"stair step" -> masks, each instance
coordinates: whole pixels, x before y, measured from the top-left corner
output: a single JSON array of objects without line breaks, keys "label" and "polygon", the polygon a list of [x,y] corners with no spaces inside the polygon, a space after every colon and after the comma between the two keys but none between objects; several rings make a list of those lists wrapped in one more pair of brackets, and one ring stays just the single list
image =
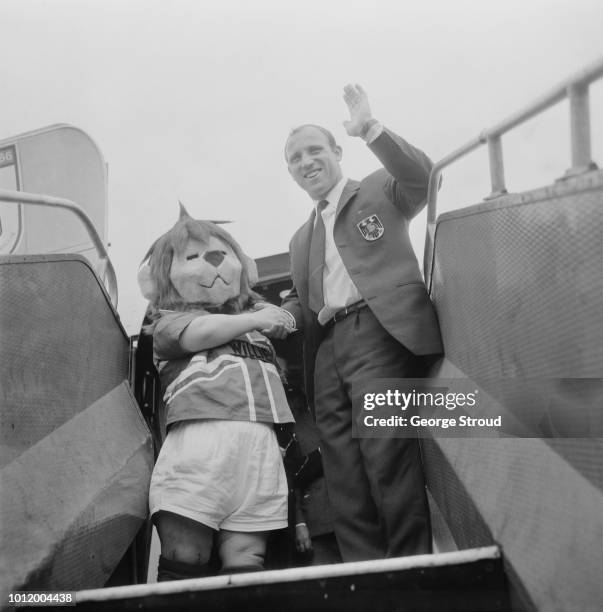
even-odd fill
[{"label": "stair step", "polygon": [[505,577],[500,549],[494,546],[467,550],[409,557],[229,575],[170,582],[80,591],[76,593],[77,607],[89,610],[184,610],[202,607],[205,612],[216,610],[225,611],[270,610],[291,612],[333,610],[383,612],[419,610],[509,611]]}]

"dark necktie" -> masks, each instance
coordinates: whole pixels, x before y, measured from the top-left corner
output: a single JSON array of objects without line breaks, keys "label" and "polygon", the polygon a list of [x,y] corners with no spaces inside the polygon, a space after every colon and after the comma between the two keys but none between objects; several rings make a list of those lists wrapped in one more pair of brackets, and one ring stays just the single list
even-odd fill
[{"label": "dark necktie", "polygon": [[323,274],[325,262],[325,242],[326,234],[324,222],[322,216],[322,212],[328,204],[328,200],[321,200],[317,206],[315,224],[310,244],[309,259],[309,303],[310,309],[317,313],[324,307],[323,283]]}]

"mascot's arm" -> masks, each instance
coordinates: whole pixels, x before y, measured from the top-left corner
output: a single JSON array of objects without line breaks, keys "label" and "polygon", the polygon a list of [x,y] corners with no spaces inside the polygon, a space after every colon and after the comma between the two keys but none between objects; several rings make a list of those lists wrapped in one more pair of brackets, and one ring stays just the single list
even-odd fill
[{"label": "mascot's arm", "polygon": [[288,317],[279,307],[269,306],[256,311],[246,312],[234,315],[215,314],[203,315],[196,318],[185,328],[180,337],[180,344],[186,351],[195,352],[222,345],[243,334],[256,330],[260,331],[274,327],[285,326],[289,323]]}]

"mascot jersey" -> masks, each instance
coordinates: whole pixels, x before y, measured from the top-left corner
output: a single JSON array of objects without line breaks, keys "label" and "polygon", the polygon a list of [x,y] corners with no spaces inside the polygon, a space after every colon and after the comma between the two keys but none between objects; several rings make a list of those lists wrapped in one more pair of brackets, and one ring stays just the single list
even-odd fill
[{"label": "mascot jersey", "polygon": [[167,408],[167,426],[180,421],[195,419],[216,419],[254,421],[268,423],[294,422],[275,362],[275,352],[269,340],[259,332],[255,331],[240,336],[223,345],[191,354],[181,347],[179,341],[180,336],[189,323],[204,313],[188,312],[162,311],[162,316],[157,323],[153,335],[154,354]]}]

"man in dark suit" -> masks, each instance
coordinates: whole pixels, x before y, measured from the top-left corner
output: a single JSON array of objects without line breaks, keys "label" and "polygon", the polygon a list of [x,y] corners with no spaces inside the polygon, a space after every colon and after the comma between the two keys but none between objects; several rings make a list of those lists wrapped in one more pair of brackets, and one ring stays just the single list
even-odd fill
[{"label": "man in dark suit", "polygon": [[385,167],[359,182],[344,179],[340,165],[343,153],[330,132],[317,125],[304,125],[292,131],[286,142],[285,155],[291,177],[314,199],[314,208],[307,222],[296,233],[290,242],[292,289],[283,304],[304,336],[305,390],[312,401],[320,436],[329,496],[333,507],[336,535],[344,562],[431,552],[431,531],[418,443],[417,439],[352,438],[352,384],[366,379],[426,376],[426,366],[442,349],[438,322],[409,239],[409,221],[424,207],[431,162],[423,153],[373,119],[366,94],[360,86],[347,85],[343,96],[350,112],[350,120],[343,123],[349,136],[362,138]]}]

